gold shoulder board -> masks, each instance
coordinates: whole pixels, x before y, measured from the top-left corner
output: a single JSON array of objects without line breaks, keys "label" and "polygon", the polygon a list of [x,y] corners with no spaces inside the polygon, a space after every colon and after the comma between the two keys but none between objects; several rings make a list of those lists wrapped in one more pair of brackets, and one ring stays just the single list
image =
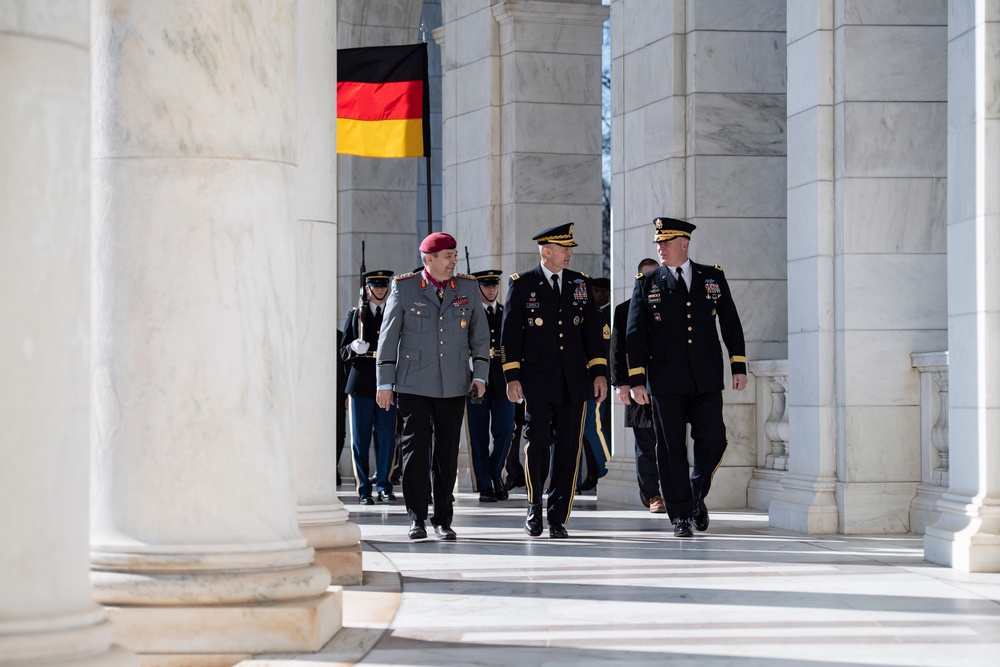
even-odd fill
[{"label": "gold shoulder board", "polygon": [[510,279],[512,280],[516,280],[520,277],[519,274],[520,273],[514,273],[510,275]]}]

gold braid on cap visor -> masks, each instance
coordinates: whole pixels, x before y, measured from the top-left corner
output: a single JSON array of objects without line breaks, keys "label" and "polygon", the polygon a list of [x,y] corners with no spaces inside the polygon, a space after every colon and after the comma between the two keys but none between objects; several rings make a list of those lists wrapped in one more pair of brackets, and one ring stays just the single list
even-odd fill
[{"label": "gold braid on cap visor", "polygon": [[691,237],[690,233],[677,230],[657,230],[654,235],[654,242],[663,242],[671,240],[678,237],[682,237],[690,239]]}]

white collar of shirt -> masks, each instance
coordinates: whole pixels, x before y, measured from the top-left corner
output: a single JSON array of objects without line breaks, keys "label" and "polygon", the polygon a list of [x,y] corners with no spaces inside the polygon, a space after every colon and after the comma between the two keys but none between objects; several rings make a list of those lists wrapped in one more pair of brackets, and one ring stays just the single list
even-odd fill
[{"label": "white collar of shirt", "polygon": [[378,304],[378,305],[373,302],[369,301],[369,308],[372,315],[376,315],[377,313],[377,309],[382,306],[384,311],[384,304]]},{"label": "white collar of shirt", "polygon": [[[688,258],[680,267],[684,278],[685,284],[689,289],[691,288],[692,270],[691,262]],[[671,266],[667,266],[672,276],[676,277],[678,267]]]},{"label": "white collar of shirt", "polygon": [[493,308],[494,312],[498,312],[499,309],[497,300],[491,303],[488,303],[481,301],[483,308],[488,311],[491,308]]},{"label": "white collar of shirt", "polygon": [[556,273],[552,272],[545,267],[544,264],[540,264],[542,270],[545,276],[547,281],[551,284],[551,279],[552,275],[559,275],[559,280],[560,288],[562,287],[563,281],[563,276],[561,275],[561,271]]}]

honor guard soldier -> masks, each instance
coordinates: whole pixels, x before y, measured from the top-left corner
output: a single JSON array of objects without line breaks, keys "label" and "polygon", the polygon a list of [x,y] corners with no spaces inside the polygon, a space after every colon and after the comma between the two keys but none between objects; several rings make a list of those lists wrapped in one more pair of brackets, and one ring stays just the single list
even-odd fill
[{"label": "honor guard soldier", "polygon": [[400,441],[403,456],[402,489],[410,525],[408,536],[412,539],[425,538],[430,491],[433,485],[434,513],[430,518],[436,534],[441,540],[454,540],[452,492],[456,481],[458,451],[467,395],[484,396],[489,369],[489,330],[485,313],[480,305],[478,282],[470,276],[456,276],[457,254],[455,238],[445,233],[433,233],[419,244],[425,265],[419,274],[404,274],[394,278],[388,299],[377,354],[377,404],[388,411],[395,400],[401,421]]},{"label": "honor guard soldier", "polygon": [[524,273],[510,277],[501,338],[504,373],[507,381],[508,397],[513,403],[525,399],[528,430],[525,465],[529,505],[524,530],[533,537],[542,533],[541,502],[551,444],[552,450],[551,480],[547,511],[550,538],[565,538],[575,490],[582,439],[582,420],[585,403],[591,396],[602,402],[607,394],[606,367],[602,329],[589,278],[567,268],[577,243],[573,240],[573,222],[546,230],[533,238],[539,245],[540,264]]},{"label": "honor guard soldier", "polygon": [[392,271],[388,270],[367,271],[362,275],[368,299],[348,314],[340,344],[340,357],[349,368],[344,391],[349,397],[352,428],[352,458],[360,504],[374,505],[369,467],[369,455],[373,432],[376,440],[376,463],[375,488],[380,502],[396,501],[390,477],[395,457],[395,407],[388,411],[376,409],[376,353]]},{"label": "honor guard soldier", "polygon": [[[507,397],[506,388],[501,359],[500,340],[503,306],[498,300],[501,271],[496,269],[472,272],[478,282],[482,306],[489,326],[490,336],[490,367],[485,396],[480,400],[469,397],[467,408],[470,458],[473,470],[473,480],[479,493],[479,502],[494,502],[507,499],[509,495],[501,479],[513,434],[514,422],[514,405]],[[491,451],[490,442],[491,433],[493,439]]]},{"label": "honor guard soldier", "polygon": [[[723,412],[724,365],[716,323],[728,351],[734,389],[742,391],[747,385],[744,334],[728,283],[721,267],[693,263],[687,255],[694,225],[685,221],[661,217],[654,220],[654,237],[661,266],[654,271],[637,275],[629,310],[626,340],[627,360],[632,399],[641,405],[651,402],[657,441],[657,459],[663,498],[677,537],[691,537],[693,528],[701,532],[708,528],[709,518],[705,500],[711,487],[712,477],[722,459],[727,444]],[[685,424],[690,423],[693,442],[693,470],[689,473]]]}]

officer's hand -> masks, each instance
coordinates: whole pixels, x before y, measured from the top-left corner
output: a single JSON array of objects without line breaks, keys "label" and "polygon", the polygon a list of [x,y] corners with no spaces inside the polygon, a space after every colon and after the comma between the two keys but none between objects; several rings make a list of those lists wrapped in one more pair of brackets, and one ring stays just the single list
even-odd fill
[{"label": "officer's hand", "polygon": [[645,389],[645,386],[637,386],[631,387],[631,395],[637,404],[641,405],[645,405],[649,403],[649,398]]},{"label": "officer's hand", "polygon": [[518,381],[511,381],[507,383],[507,398],[513,403],[519,403],[523,398],[521,383]]},{"label": "officer's hand", "polygon": [[608,394],[607,379],[603,376],[598,376],[594,381],[594,395],[598,404],[604,401]]},{"label": "officer's hand", "polygon": [[629,394],[629,386],[620,386],[616,388],[616,393],[619,401],[626,405],[630,405],[631,401]]},{"label": "officer's hand", "polygon": [[745,389],[748,383],[747,375],[743,374],[737,374],[733,376],[733,388],[738,391],[741,391]]},{"label": "officer's hand", "polygon": [[475,389],[479,398],[483,397],[485,393],[486,389],[485,384],[481,381],[474,379],[470,387],[470,392]]},{"label": "officer's hand", "polygon": [[385,410],[389,410],[393,403],[393,391],[389,389],[382,389],[376,391],[376,402],[379,407]]},{"label": "officer's hand", "polygon": [[364,354],[368,351],[369,347],[369,343],[361,339],[356,339],[350,343],[350,349],[357,354]]}]

